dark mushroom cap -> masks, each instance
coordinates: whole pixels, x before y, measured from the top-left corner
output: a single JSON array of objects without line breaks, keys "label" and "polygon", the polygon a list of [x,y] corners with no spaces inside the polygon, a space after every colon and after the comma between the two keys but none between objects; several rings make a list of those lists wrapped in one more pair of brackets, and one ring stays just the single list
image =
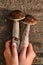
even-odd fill
[{"label": "dark mushroom cap", "polygon": [[26,17],[21,21],[25,24],[35,25],[37,23],[37,19],[36,19],[31,15],[26,15]]},{"label": "dark mushroom cap", "polygon": [[25,18],[25,15],[22,11],[18,10],[13,10],[15,11],[10,11],[12,12],[8,15],[8,19],[13,20],[21,20]]}]

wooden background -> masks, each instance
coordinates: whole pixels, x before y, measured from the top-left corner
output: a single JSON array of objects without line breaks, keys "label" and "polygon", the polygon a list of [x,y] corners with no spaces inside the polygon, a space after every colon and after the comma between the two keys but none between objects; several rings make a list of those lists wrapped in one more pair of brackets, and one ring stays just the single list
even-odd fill
[{"label": "wooden background", "polygon": [[[32,26],[31,25],[30,36],[30,42],[32,42],[34,50],[35,51],[37,55],[33,63],[35,65],[41,65],[42,64],[43,65],[43,0],[0,0],[0,65],[5,65],[5,60],[3,55],[5,42],[8,38],[11,38],[12,29],[12,25],[13,25],[12,21],[7,20],[7,16],[10,12],[11,11],[17,9],[18,9],[24,12],[24,13],[33,15],[37,20],[38,18],[38,23],[36,25]],[[21,36],[23,33],[23,31],[25,27],[26,26],[22,24],[24,23],[20,23]],[[22,27],[24,28],[21,28]]]}]

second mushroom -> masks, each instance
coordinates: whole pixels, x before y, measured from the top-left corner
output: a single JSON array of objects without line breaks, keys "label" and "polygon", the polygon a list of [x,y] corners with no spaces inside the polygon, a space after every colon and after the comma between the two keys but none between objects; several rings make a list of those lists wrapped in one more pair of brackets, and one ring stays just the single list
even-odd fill
[{"label": "second mushroom", "polygon": [[23,22],[26,26],[26,30],[25,28],[23,35],[22,36],[21,46],[22,45],[25,43],[27,47],[29,43],[29,37],[30,27],[31,25],[35,25],[37,23],[37,19],[36,19],[31,15],[26,15],[25,19],[22,20],[22,24]]}]

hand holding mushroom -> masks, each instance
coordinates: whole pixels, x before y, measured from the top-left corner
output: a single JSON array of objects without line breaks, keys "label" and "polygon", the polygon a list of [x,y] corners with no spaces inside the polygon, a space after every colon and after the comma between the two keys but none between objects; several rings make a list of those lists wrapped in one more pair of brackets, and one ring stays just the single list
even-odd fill
[{"label": "hand holding mushroom", "polygon": [[[28,49],[27,47],[24,46],[26,45],[22,46],[22,48],[19,56],[18,58],[17,48],[15,43],[12,43],[12,52],[11,54],[10,45],[10,41],[6,41],[5,45],[4,56],[6,63],[6,65],[32,65],[32,63],[36,55],[34,51],[31,43],[28,45]],[[24,64],[24,62],[25,62],[25,63]]]},{"label": "hand holding mushroom", "polygon": [[[30,25],[34,25],[38,22],[37,21],[34,17],[30,15],[26,15],[26,18],[25,16],[21,11],[18,10],[12,11],[9,15],[8,17],[9,19],[14,21],[13,28],[13,36],[12,34],[13,38],[12,43],[13,41],[12,46],[12,51],[11,53],[10,46],[10,42],[12,41],[7,41],[5,45],[5,47],[4,56],[6,61],[6,65],[31,65],[36,55],[34,51],[31,43],[29,45],[29,37],[28,39],[30,29]],[[21,51],[19,57],[18,56],[17,49],[19,48],[16,48],[16,44],[17,44],[18,47],[20,42],[19,35],[19,22],[21,19],[23,23],[26,24],[26,29],[25,29],[22,37],[21,48],[22,46]],[[19,51],[18,50],[18,52],[19,52]],[[25,62],[25,63],[24,64],[24,62]],[[15,42],[16,42],[16,43],[15,43]]]}]

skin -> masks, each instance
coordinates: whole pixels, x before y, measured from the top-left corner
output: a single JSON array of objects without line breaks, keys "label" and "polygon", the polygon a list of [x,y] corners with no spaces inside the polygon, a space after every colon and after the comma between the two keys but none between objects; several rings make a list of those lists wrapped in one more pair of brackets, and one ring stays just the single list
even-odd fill
[{"label": "skin", "polygon": [[12,43],[12,52],[11,54],[10,47],[10,41],[7,41],[5,45],[4,58],[5,56],[6,65],[32,65],[32,63],[36,55],[34,51],[31,43],[28,45],[28,47],[25,46],[27,45],[24,45],[26,44],[22,45],[21,51],[19,57],[18,56],[16,45],[15,43]]}]

